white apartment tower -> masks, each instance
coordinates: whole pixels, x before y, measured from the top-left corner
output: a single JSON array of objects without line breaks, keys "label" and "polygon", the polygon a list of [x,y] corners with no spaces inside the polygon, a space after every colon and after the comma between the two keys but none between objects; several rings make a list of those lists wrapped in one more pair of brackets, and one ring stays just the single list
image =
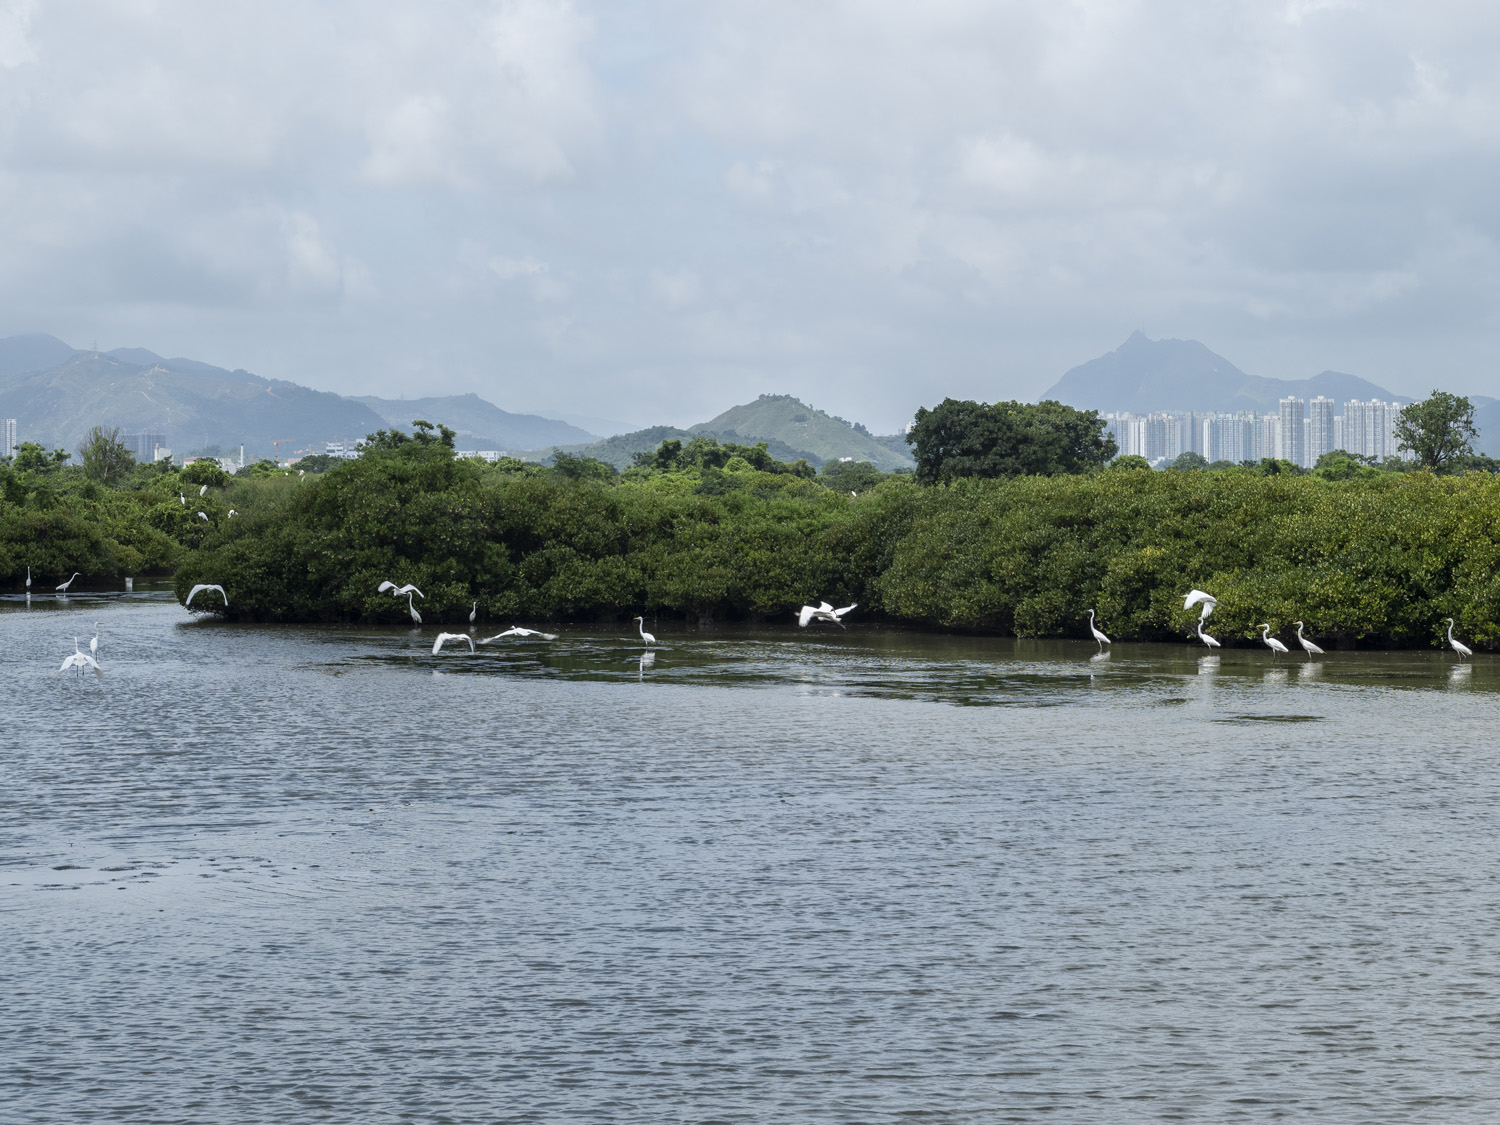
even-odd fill
[{"label": "white apartment tower", "polygon": [[1305,416],[1305,400],[1295,397],[1280,399],[1279,408],[1279,440],[1277,456],[1299,466],[1306,465]]},{"label": "white apartment tower", "polygon": [[1334,408],[1334,400],[1325,396],[1318,396],[1311,399],[1308,405],[1309,414],[1308,441],[1306,452],[1306,462],[1299,462],[1307,467],[1315,465],[1319,457],[1337,448]]},{"label": "white apartment tower", "polygon": [[0,419],[0,457],[9,458],[14,456],[17,445],[17,420],[13,418]]}]

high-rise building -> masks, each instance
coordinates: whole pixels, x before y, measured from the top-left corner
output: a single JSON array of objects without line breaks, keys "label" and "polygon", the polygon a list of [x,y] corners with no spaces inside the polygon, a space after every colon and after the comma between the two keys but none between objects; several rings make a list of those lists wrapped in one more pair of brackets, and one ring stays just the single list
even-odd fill
[{"label": "high-rise building", "polygon": [[1335,449],[1334,403],[1332,399],[1325,396],[1316,396],[1310,400],[1308,406],[1309,416],[1308,439],[1305,464],[1308,468],[1316,464],[1319,457]]},{"label": "high-rise building", "polygon": [[1306,465],[1306,433],[1305,400],[1295,397],[1280,399],[1279,408],[1279,439],[1277,456],[1299,466]]},{"label": "high-rise building", "polygon": [[9,458],[14,456],[18,444],[17,437],[17,420],[13,418],[0,419],[0,457]]},{"label": "high-rise building", "polygon": [[159,431],[146,430],[139,432],[121,432],[117,439],[130,450],[137,462],[148,463],[155,461],[157,448],[165,445],[165,435]]}]

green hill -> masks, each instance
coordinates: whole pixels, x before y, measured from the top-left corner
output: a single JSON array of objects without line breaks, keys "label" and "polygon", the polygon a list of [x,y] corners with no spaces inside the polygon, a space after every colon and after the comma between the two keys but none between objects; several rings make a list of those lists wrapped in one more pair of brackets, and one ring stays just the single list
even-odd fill
[{"label": "green hill", "polygon": [[713,419],[689,428],[695,434],[736,435],[741,442],[778,441],[796,450],[807,451],[823,461],[847,458],[870,462],[883,471],[912,467],[914,463],[910,457],[880,443],[871,435],[843,420],[816,409],[789,395],[761,395],[756,401],[731,408]]},{"label": "green hill", "polygon": [[668,426],[655,426],[628,434],[616,435],[593,443],[565,445],[531,451],[519,455],[529,460],[548,460],[555,452],[565,452],[606,462],[621,470],[631,467],[635,453],[655,451],[663,441],[674,439],[686,442],[697,436],[712,437],[724,442],[752,445],[765,440],[768,453],[777,460],[789,462],[805,459],[816,468],[825,460],[807,451],[793,448],[780,441],[748,437],[735,433],[711,432],[695,427],[690,431]]}]

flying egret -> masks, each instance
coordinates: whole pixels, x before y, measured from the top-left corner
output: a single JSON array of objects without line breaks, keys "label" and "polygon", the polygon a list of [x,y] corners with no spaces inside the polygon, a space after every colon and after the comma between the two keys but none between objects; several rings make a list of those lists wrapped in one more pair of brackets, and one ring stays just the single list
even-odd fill
[{"label": "flying egret", "polygon": [[1090,630],[1099,647],[1099,651],[1103,652],[1103,645],[1107,643],[1112,643],[1108,637],[1095,627],[1094,623],[1095,613],[1095,609],[1090,609],[1089,614],[1089,620]]},{"label": "flying egret", "polygon": [[206,513],[202,511],[199,511],[196,513],[198,517],[206,522],[209,522],[209,518]]},{"label": "flying egret", "polygon": [[208,485],[206,483],[200,486],[200,498],[206,494],[207,489]]},{"label": "flying egret", "polygon": [[474,652],[474,639],[467,634],[456,634],[440,632],[435,640],[432,651],[433,655],[437,655],[446,641],[453,640],[464,640],[468,642],[471,652]]},{"label": "flying egret", "polygon": [[65,658],[60,667],[59,671],[64,672],[73,667],[81,669],[91,667],[96,671],[100,670],[97,662],[91,655],[81,652],[78,642],[78,638],[75,637],[75,653]]},{"label": "flying egret", "polygon": [[1215,648],[1220,647],[1220,642],[1211,636],[1204,633],[1202,629],[1202,617],[1196,624],[1198,638],[1210,648]]},{"label": "flying egret", "polygon": [[409,612],[415,626],[420,626],[422,623],[422,618],[418,611],[414,609],[413,596],[412,592],[408,592],[409,607]]},{"label": "flying egret", "polygon": [[471,612],[469,616],[469,621],[471,629],[475,622],[477,615],[477,600],[472,603]]},{"label": "flying egret", "polygon": [[649,645],[656,643],[656,639],[653,634],[649,633],[644,630],[644,618],[639,616],[633,620],[637,621],[641,637],[645,643]]},{"label": "flying egret", "polygon": [[404,594],[409,596],[413,594],[425,598],[424,594],[412,584],[408,584],[401,587],[393,589],[392,597],[398,597]]},{"label": "flying egret", "polygon": [[66,595],[72,583],[81,572],[75,572],[66,582],[61,584],[56,587],[57,590],[62,591]]},{"label": "flying egret", "polygon": [[383,593],[389,590],[395,590],[396,587],[394,583],[388,580],[383,580],[377,588],[377,592]]},{"label": "flying egret", "polygon": [[1304,623],[1300,621],[1293,622],[1297,628],[1297,638],[1301,647],[1309,654],[1309,660],[1312,654],[1323,654],[1325,650],[1303,636]]},{"label": "flying egret", "polygon": [[1273,656],[1276,654],[1286,653],[1289,651],[1285,645],[1277,639],[1269,636],[1269,624],[1265,623],[1261,627],[1263,635],[1263,640],[1273,652]]},{"label": "flying egret", "polygon": [[225,607],[228,607],[227,595],[222,585],[216,584],[198,584],[193,586],[183,604],[185,608],[189,606],[196,595],[201,592],[208,591],[217,591],[223,599]]},{"label": "flying egret", "polygon": [[98,645],[98,631],[103,623],[97,621],[94,623],[96,631],[90,642],[90,655],[97,657]]},{"label": "flying egret", "polygon": [[489,638],[480,640],[478,644],[488,644],[510,636],[524,637],[537,637],[549,641],[557,639],[557,635],[542,632],[518,626],[514,626]]},{"label": "flying egret", "polygon": [[1186,596],[1184,602],[1184,609],[1189,609],[1200,602],[1204,605],[1199,620],[1206,620],[1218,603],[1217,599],[1204,591],[1193,589]]},{"label": "flying egret", "polygon": [[813,620],[820,620],[829,621],[843,627],[842,617],[857,607],[858,602],[836,610],[828,601],[821,601],[818,607],[804,605],[799,612],[798,621],[799,627],[805,627]]},{"label": "flying egret", "polygon": [[1447,639],[1452,648],[1459,654],[1461,658],[1471,656],[1473,651],[1467,646],[1455,639],[1452,634],[1455,619],[1451,618],[1446,619],[1448,623]]}]

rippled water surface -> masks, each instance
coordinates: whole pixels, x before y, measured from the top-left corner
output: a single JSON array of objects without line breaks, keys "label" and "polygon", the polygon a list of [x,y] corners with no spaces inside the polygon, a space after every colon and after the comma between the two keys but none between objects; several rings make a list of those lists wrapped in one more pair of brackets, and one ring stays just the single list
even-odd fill
[{"label": "rippled water surface", "polygon": [[[1490,1121],[1500,1114],[1500,667],[1436,653],[1331,653],[1312,664],[1259,651],[1123,645],[1101,660],[1091,645],[954,638],[881,629],[678,632],[663,622],[654,661],[625,629],[564,629],[559,640],[430,653],[434,632],[244,627],[194,621],[163,594],[0,602],[0,998],[0,1118],[9,1121],[1154,1121],[1159,1120]],[[102,674],[56,671],[98,620]]]}]

